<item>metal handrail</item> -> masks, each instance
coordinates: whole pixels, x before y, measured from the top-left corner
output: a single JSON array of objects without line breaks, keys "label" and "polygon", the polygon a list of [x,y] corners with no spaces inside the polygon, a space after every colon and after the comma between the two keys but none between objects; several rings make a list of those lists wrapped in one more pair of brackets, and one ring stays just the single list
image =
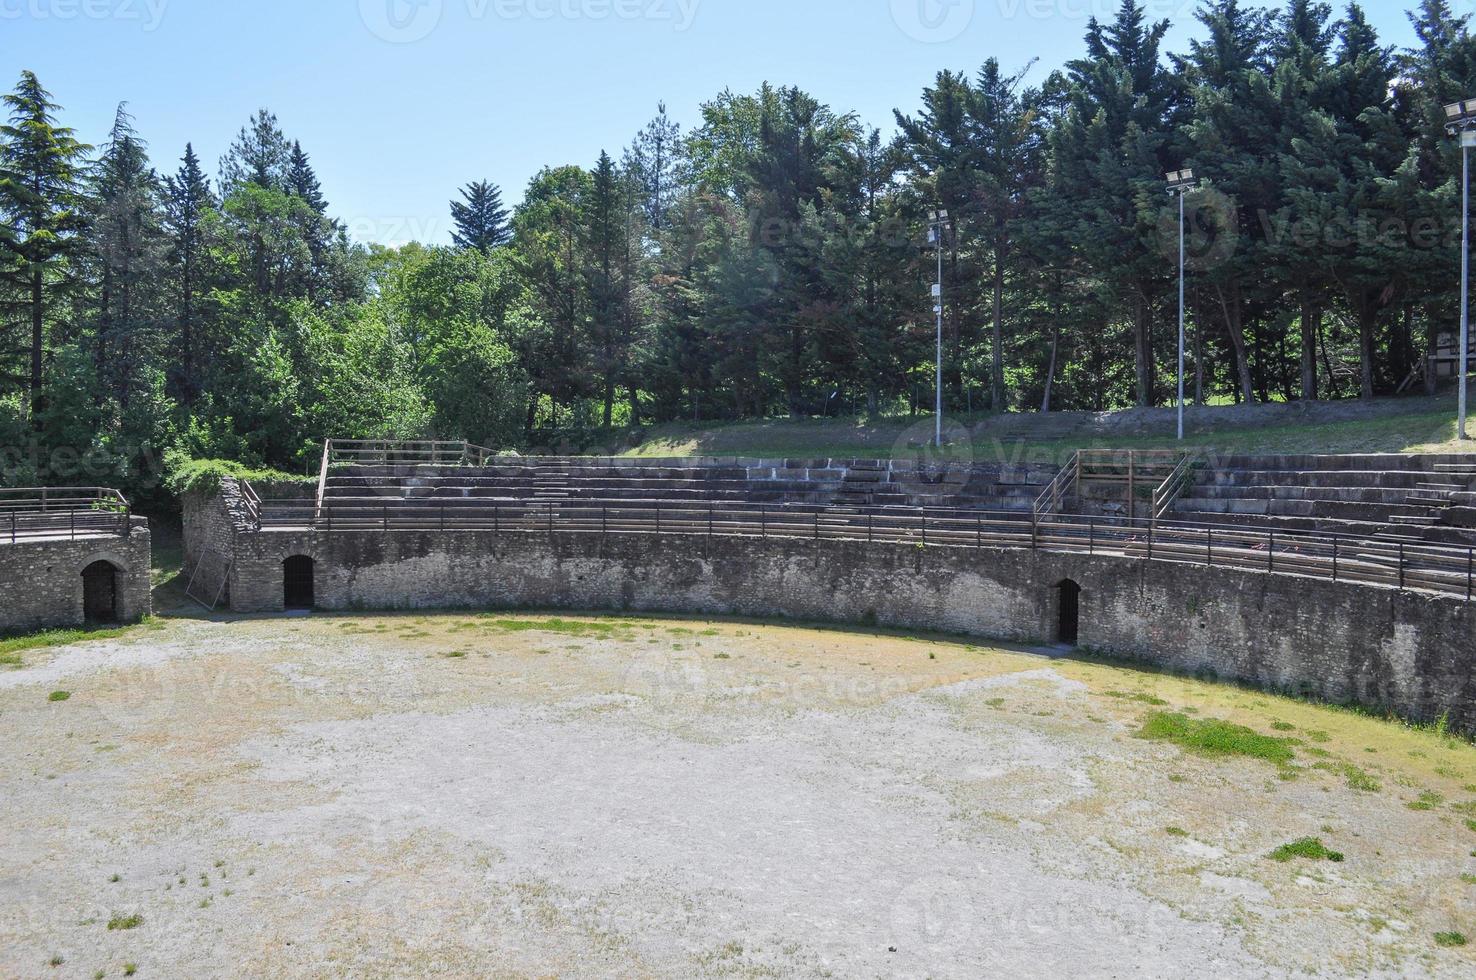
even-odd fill
[{"label": "metal handrail", "polygon": [[1154,492],[1153,503],[1153,518],[1155,522],[1163,518],[1192,483],[1191,477],[1198,462],[1197,457],[1191,454],[1185,454],[1174,470],[1159,488]]},{"label": "metal handrail", "polygon": [[23,539],[66,537],[74,540],[80,535],[129,537],[132,529],[131,505],[125,496],[115,488],[81,487],[61,488],[0,488],[0,540],[15,543]]},{"label": "metal handrail", "polygon": [[325,508],[321,522],[314,520],[314,507],[302,501],[266,501],[262,510],[262,528],[325,531],[479,531],[538,533],[614,533],[858,540],[943,546],[1064,551],[1233,568],[1437,592],[1476,601],[1476,548],[1417,544],[1346,535],[1258,528],[1083,517],[1038,518],[1024,512],[981,512],[944,508],[910,508],[863,512],[799,506],[712,502],[690,505],[656,501],[459,501],[433,499],[416,504],[386,502]]},{"label": "metal handrail", "polygon": [[1037,521],[1061,512],[1067,492],[1067,488],[1079,482],[1082,471],[1083,453],[1078,451],[1036,501],[1033,508],[1033,518]]}]

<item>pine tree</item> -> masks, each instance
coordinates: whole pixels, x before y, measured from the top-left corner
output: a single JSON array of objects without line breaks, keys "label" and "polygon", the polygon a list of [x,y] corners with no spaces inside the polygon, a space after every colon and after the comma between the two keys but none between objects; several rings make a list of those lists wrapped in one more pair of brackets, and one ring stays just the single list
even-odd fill
[{"label": "pine tree", "polygon": [[79,252],[78,233],[85,227],[79,184],[81,162],[89,148],[77,141],[71,129],[55,125],[57,106],[32,72],[24,71],[15,90],[2,99],[9,112],[9,123],[0,127],[0,222],[0,247],[5,259],[0,265],[5,284],[16,297],[5,301],[3,327],[27,338],[16,350],[28,355],[28,371],[22,376],[28,393],[33,424],[39,425],[45,402],[44,371],[48,323],[54,308],[79,285],[70,262]]},{"label": "pine tree", "polygon": [[453,241],[458,248],[473,249],[486,254],[510,241],[511,233],[508,223],[508,211],[503,207],[500,190],[496,185],[486,181],[472,182],[461,190],[464,201],[452,201],[450,207],[456,229],[453,233]]},{"label": "pine tree", "polygon": [[658,103],[658,114],[637,137],[626,153],[623,166],[640,192],[645,219],[652,229],[659,232],[665,228],[668,212],[672,206],[675,195],[684,177],[685,157],[681,126],[670,119],[665,102]]},{"label": "pine tree", "polygon": [[198,365],[197,298],[202,282],[202,265],[206,257],[203,223],[207,212],[218,205],[192,146],[187,144],[181,166],[175,176],[165,177],[164,226],[170,240],[169,260],[174,273],[178,354],[169,375],[171,394],[186,404],[191,404],[200,392],[201,379]]},{"label": "pine tree", "polygon": [[162,297],[159,282],[168,243],[160,226],[160,188],[157,176],[149,165],[146,145],[138,135],[126,107],[121,105],[92,177],[93,209],[90,238],[99,273],[98,322],[95,345],[97,374],[108,383],[122,410],[128,410],[132,393],[145,365],[150,362],[160,336]]},{"label": "pine tree", "polygon": [[287,192],[303,200],[320,216],[326,216],[328,204],[321,191],[320,183],[310,163],[308,155],[303,151],[300,142],[294,141],[291,149],[285,185]]},{"label": "pine tree", "polygon": [[228,196],[238,188],[247,184],[269,190],[286,190],[293,154],[278,124],[277,117],[264,107],[254,115],[247,126],[243,127],[220,163],[220,185],[222,196]]}]

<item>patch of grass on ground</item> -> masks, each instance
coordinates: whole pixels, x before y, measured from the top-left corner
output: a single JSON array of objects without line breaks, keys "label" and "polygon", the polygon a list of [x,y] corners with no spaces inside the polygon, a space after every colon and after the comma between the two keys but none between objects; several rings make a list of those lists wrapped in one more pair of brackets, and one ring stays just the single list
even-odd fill
[{"label": "patch of grass on ground", "polygon": [[1168,706],[1169,702],[1156,696],[1141,692],[1107,691],[1104,695],[1110,698],[1135,702],[1160,707]]},{"label": "patch of grass on ground", "polygon": [[55,703],[60,702],[64,702],[70,699],[72,693],[65,691],[53,691],[48,697],[48,701]]},{"label": "patch of grass on ground", "polygon": [[560,619],[559,618],[526,620],[518,619],[494,618],[483,622],[484,626],[504,633],[543,632],[582,638],[595,637],[605,638],[615,636],[628,628],[625,624]]},{"label": "patch of grass on ground", "polygon": [[1428,811],[1432,810],[1444,803],[1444,799],[1442,795],[1434,792],[1426,791],[1421,794],[1418,800],[1408,803],[1407,807],[1412,810],[1419,811]]},{"label": "patch of grass on ground", "polygon": [[1345,859],[1343,854],[1329,849],[1318,838],[1305,838],[1282,846],[1270,855],[1271,860],[1283,863],[1288,863],[1297,859],[1342,863]]},{"label": "patch of grass on ground", "polygon": [[1195,720],[1184,714],[1156,713],[1147,720],[1139,736],[1150,740],[1170,742],[1196,754],[1219,758],[1242,756],[1261,759],[1280,765],[1290,763],[1295,757],[1289,740],[1267,736],[1245,727],[1214,719]]},{"label": "patch of grass on ground", "polygon": [[19,667],[23,665],[22,653],[32,651],[70,645],[79,642],[120,638],[138,629],[138,625],[107,628],[52,630],[32,634],[0,639],[0,666]]},{"label": "patch of grass on ground", "polygon": [[135,929],[143,924],[143,919],[141,915],[135,913],[127,916],[115,916],[108,922],[107,929],[110,931],[125,931]]},{"label": "patch of grass on ground", "polygon": [[1164,832],[1170,836],[1181,838],[1186,838],[1190,836],[1189,832],[1182,828],[1175,826],[1166,827]]},{"label": "patch of grass on ground", "polygon": [[1468,939],[1463,933],[1453,931],[1438,933],[1435,936],[1435,941],[1437,945],[1443,948],[1458,948],[1468,945]]}]

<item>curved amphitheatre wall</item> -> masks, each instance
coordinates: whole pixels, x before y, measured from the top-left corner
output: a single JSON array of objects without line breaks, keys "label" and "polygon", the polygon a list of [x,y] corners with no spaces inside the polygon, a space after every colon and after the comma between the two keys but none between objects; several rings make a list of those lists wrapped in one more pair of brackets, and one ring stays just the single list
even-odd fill
[{"label": "curved amphitheatre wall", "polygon": [[1083,648],[1155,667],[1341,703],[1391,710],[1419,722],[1447,716],[1455,728],[1476,732],[1476,605],[1456,598],[1236,569],[1073,554],[824,540],[550,532],[372,531],[238,533],[229,584],[230,607],[237,612],[270,613],[284,609],[284,560],[297,554],[313,557],[316,607],[329,611],[513,609],[702,614],[937,631],[1020,643],[1049,644],[1061,639],[1063,582],[1079,584],[1078,643]]}]

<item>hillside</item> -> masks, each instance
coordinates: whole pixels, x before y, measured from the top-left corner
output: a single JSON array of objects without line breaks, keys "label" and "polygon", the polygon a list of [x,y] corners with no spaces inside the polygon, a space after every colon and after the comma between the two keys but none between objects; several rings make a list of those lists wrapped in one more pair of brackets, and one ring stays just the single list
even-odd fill
[{"label": "hillside", "polygon": [[[1476,452],[1476,445],[1455,442],[1454,398],[1415,398],[1364,402],[1302,403],[1194,408],[1188,412],[1188,446],[1202,451],[1228,453]],[[640,434],[640,444],[623,455],[649,457],[719,456],[888,458],[913,453],[932,439],[931,418],[781,420],[728,424],[656,426]],[[949,423],[956,452],[972,452],[974,459],[1047,459],[1080,448],[1173,448],[1176,412],[1171,409],[1133,409],[1116,412],[998,415],[959,418]],[[965,433],[971,449],[962,450]]]}]

